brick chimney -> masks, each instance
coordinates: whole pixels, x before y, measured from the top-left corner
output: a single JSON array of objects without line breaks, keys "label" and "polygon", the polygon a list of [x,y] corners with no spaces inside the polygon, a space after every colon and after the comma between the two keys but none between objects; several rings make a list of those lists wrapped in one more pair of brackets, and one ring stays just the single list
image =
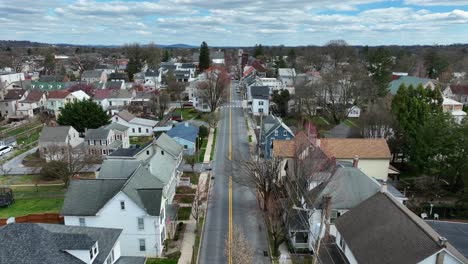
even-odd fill
[{"label": "brick chimney", "polygon": [[356,168],[358,167],[359,160],[358,156],[355,156],[353,159],[353,167]]}]

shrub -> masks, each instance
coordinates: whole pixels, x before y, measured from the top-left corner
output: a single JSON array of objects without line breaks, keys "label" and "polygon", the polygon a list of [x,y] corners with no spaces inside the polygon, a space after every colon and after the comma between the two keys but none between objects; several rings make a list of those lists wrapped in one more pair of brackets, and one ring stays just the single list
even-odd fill
[{"label": "shrub", "polygon": [[200,138],[204,138],[208,137],[209,132],[207,127],[203,126],[200,126],[199,129],[199,136]]}]

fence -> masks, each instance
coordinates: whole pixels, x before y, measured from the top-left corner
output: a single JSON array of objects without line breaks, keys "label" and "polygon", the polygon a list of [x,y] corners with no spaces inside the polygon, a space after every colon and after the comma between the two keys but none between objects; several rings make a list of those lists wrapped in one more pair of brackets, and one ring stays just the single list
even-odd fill
[{"label": "fence", "polygon": [[[63,224],[64,222],[64,218],[58,214],[56,213],[45,213],[43,214],[32,214],[24,216],[16,217],[15,220],[16,223],[42,223],[59,224]],[[6,225],[7,221],[7,219],[0,219],[0,226]]]}]

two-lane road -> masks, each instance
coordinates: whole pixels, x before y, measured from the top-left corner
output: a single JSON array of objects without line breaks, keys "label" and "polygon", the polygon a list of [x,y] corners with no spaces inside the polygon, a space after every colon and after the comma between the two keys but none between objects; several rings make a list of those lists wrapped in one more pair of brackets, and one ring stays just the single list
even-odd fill
[{"label": "two-lane road", "polygon": [[236,87],[232,84],[230,100],[221,107],[221,116],[218,125],[213,171],[214,179],[208,204],[208,210],[199,260],[199,264],[213,264],[228,263],[228,257],[225,251],[225,246],[230,227],[239,227],[247,238],[252,248],[255,252],[255,263],[271,263],[270,258],[264,256],[264,251],[268,251],[268,245],[263,218],[258,206],[254,191],[244,186],[239,185],[233,182],[231,191],[229,187],[230,176],[240,177],[239,163],[234,161],[250,159],[247,132],[243,110],[240,103],[242,99],[236,92]]}]

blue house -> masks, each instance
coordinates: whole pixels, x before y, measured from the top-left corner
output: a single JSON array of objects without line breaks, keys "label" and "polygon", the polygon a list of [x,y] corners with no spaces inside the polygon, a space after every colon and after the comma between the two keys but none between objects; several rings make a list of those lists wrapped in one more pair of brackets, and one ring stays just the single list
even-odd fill
[{"label": "blue house", "polygon": [[175,141],[184,147],[184,154],[187,155],[193,155],[195,152],[196,144],[196,140],[198,136],[199,128],[190,124],[186,122],[177,125],[167,132],[167,135],[174,139]]},{"label": "blue house", "polygon": [[265,159],[270,159],[272,156],[273,140],[289,140],[294,138],[294,135],[290,128],[285,124],[284,124],[280,118],[272,115],[269,115],[262,120],[262,125],[260,133],[260,138],[259,143]]}]

